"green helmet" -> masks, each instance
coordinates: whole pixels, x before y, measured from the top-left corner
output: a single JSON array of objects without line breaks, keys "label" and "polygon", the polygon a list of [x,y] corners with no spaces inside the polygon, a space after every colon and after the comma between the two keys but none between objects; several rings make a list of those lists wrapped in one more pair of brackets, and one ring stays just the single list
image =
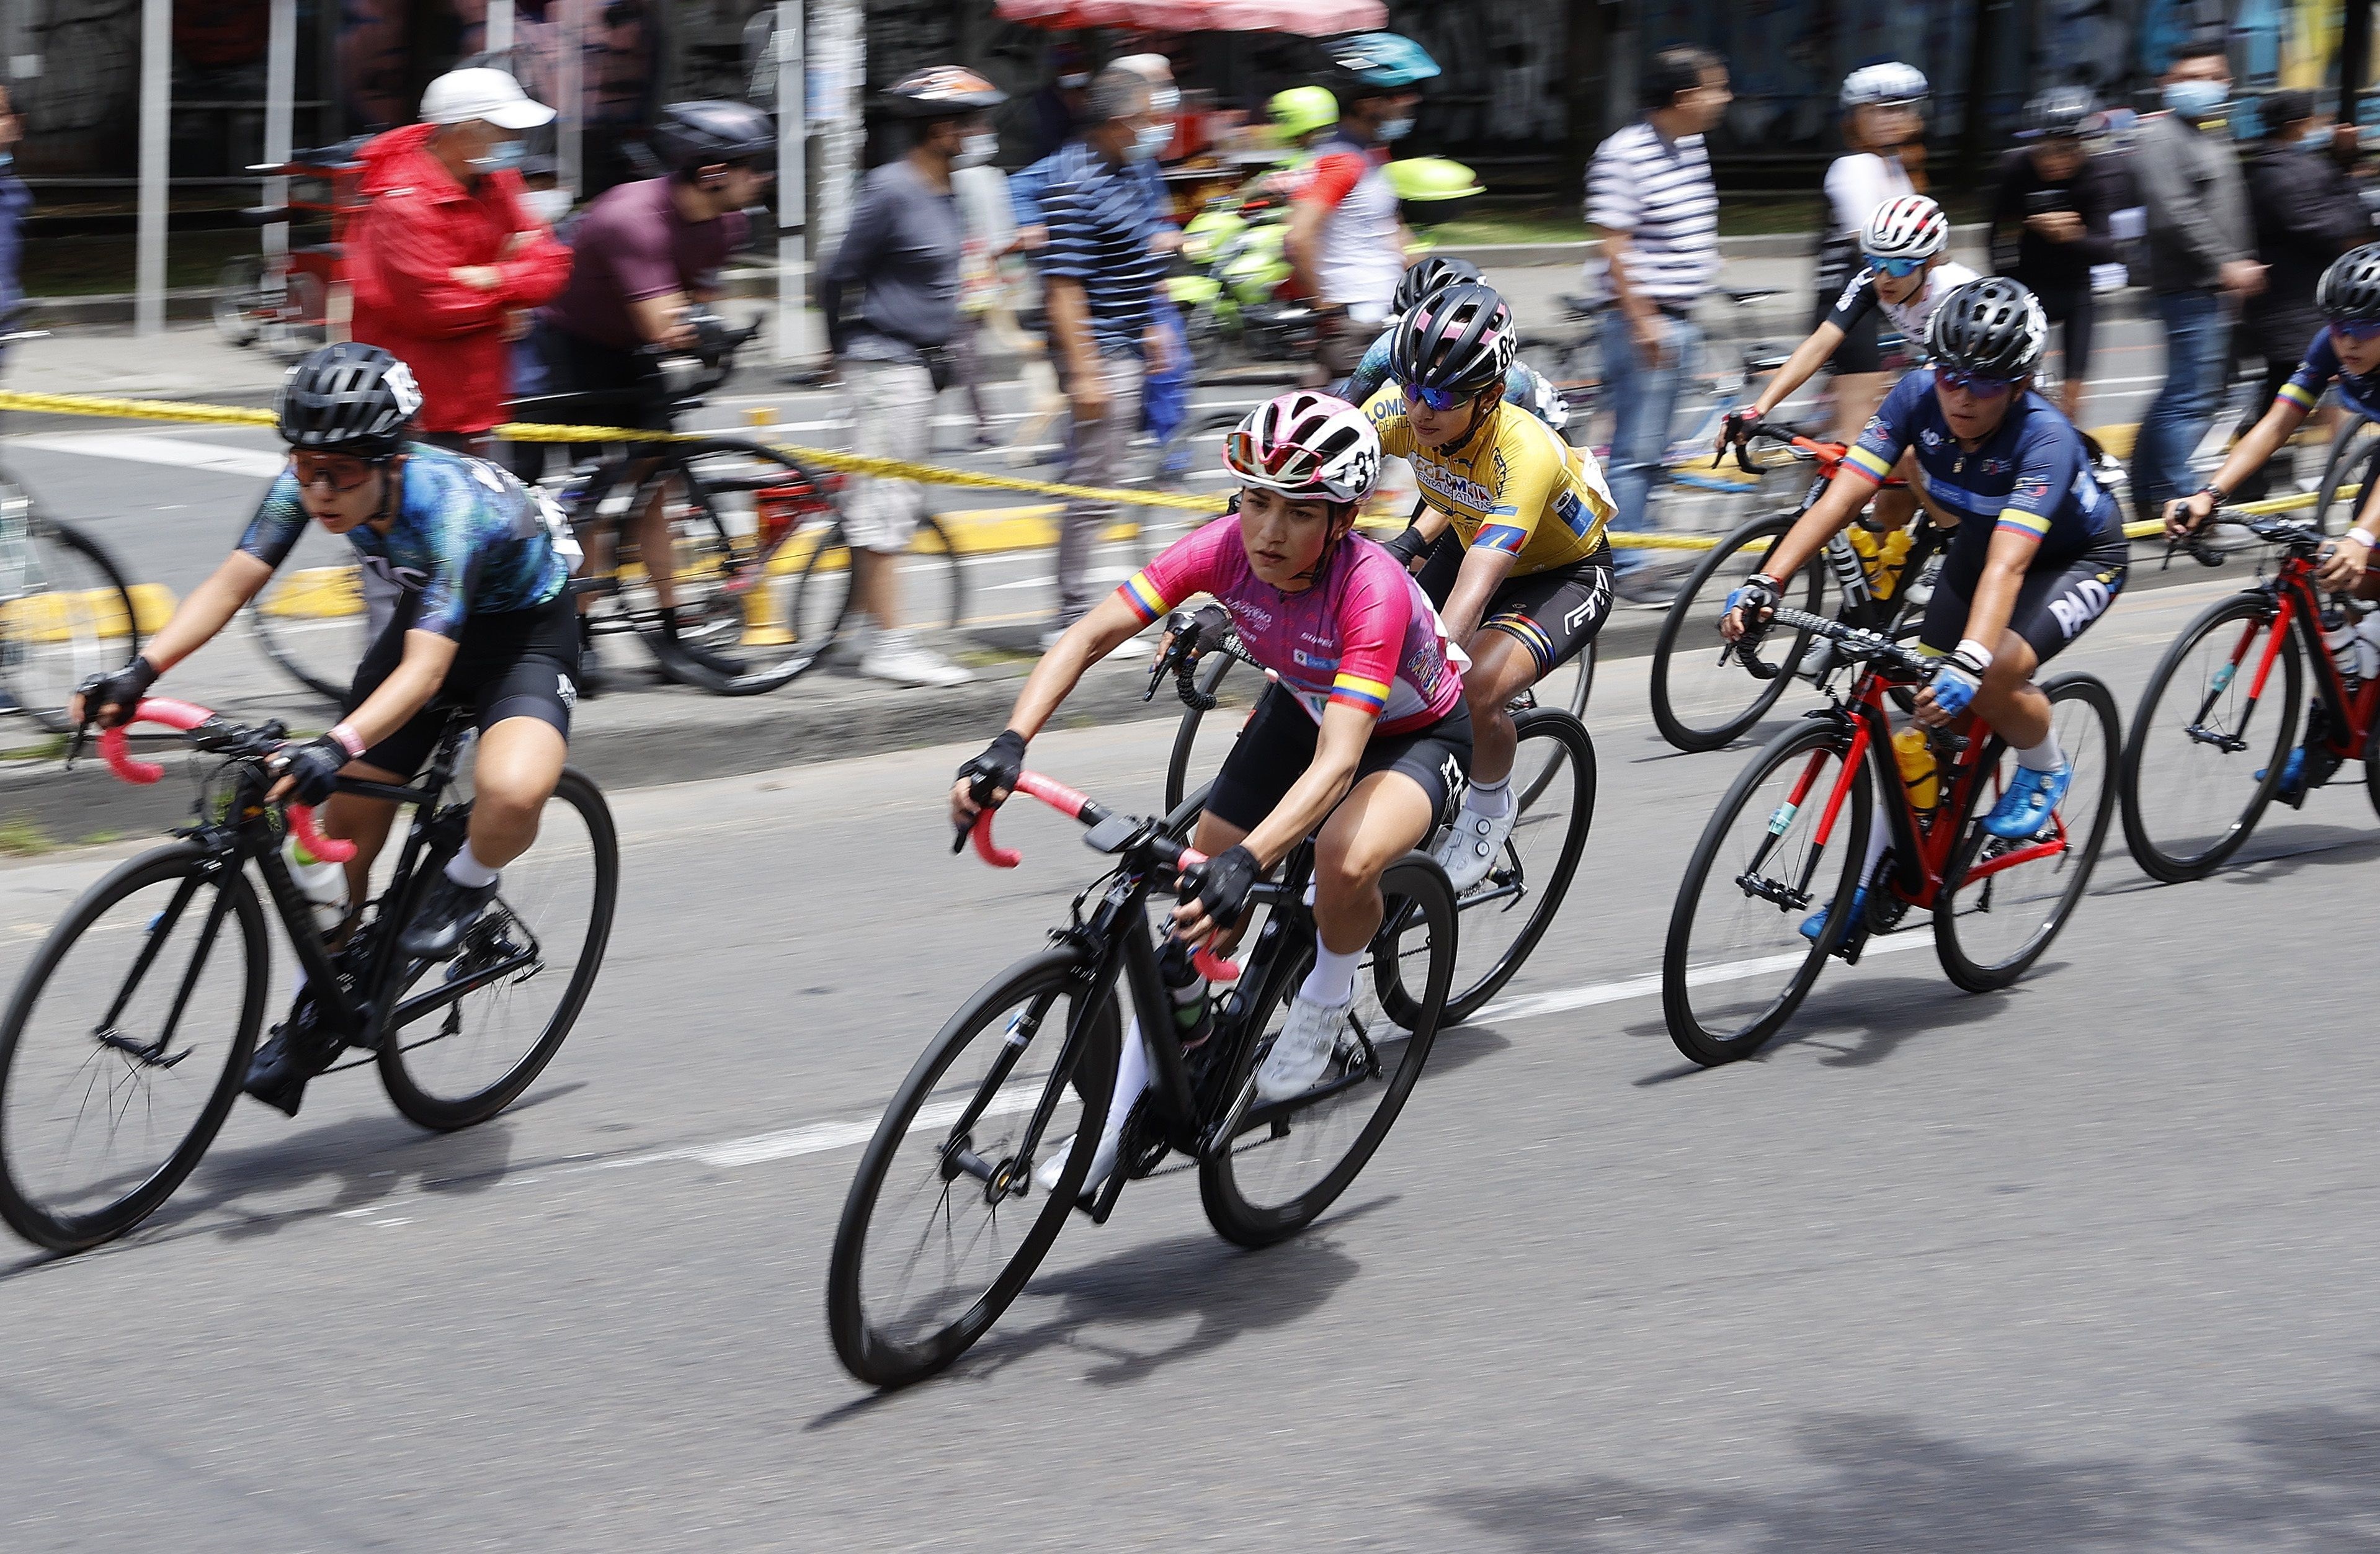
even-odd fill
[{"label": "green helmet", "polygon": [[1286,90],[1274,95],[1269,105],[1269,119],[1285,140],[1293,142],[1317,130],[1336,125],[1340,116],[1338,101],[1329,90],[1314,84]]}]

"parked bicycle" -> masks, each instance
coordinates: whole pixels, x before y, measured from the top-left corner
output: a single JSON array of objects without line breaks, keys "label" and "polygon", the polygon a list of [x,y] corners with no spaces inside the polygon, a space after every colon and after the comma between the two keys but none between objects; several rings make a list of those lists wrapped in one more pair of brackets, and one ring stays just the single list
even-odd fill
[{"label": "parked bicycle", "polygon": [[[284,725],[234,726],[190,704],[152,698],[137,718],[183,731],[197,752],[224,759],[200,784],[196,819],[168,844],[122,865],[83,894],[51,932],[22,975],[0,1025],[0,1218],[34,1244],[58,1251],[79,1251],[124,1234],[160,1207],[200,1161],[247,1080],[270,987],[271,932],[248,870],[253,868],[306,977],[277,1036],[303,1046],[318,1073],[374,1063],[391,1100],[410,1121],[439,1131],[474,1125],[503,1111],[551,1061],[574,1025],[601,966],[615,906],[619,866],[614,826],[601,794],[585,774],[567,767],[541,817],[535,846],[505,869],[498,900],[468,929],[459,956],[442,965],[397,953],[398,937],[467,834],[471,805],[453,793],[459,755],[472,724],[468,709],[455,710],[422,776],[401,787],[342,779],[338,788],[413,807],[413,822],[387,885],[329,942],[282,851],[292,836],[316,859],[344,862],[353,845],[321,836],[304,807],[269,806]],[[122,727],[100,735],[105,763],[127,782],[155,783],[164,769],[131,757]]]},{"label": "parked bicycle", "polygon": [[[1830,644],[1832,663],[1818,686],[1828,701],[1762,747],[1721,799],[1690,861],[1670,921],[1662,968],[1663,1008],[1673,1041],[1692,1061],[1709,1066],[1752,1055],[1793,1015],[1832,954],[1855,965],[1872,935],[1893,931],[1912,907],[1930,912],[1938,958],[1952,982],[1968,992],[1997,989],[2018,978],[2053,941],[2088,886],[2113,806],[2119,724],[2111,694],[2095,677],[2070,673],[2045,681],[2055,735],[2075,768],[2073,780],[2045,833],[2014,842],[1992,836],[1981,824],[2012,778],[2015,755],[1970,715],[1956,732],[1892,737],[1887,691],[1925,685],[1933,664],[1887,636],[1794,608],[1779,608],[1772,625]],[[1859,915],[1852,910],[1875,805],[1882,803],[1891,839]],[[1746,669],[1765,677],[1784,670],[1759,658],[1755,636],[1735,645]],[[1804,938],[1801,925],[1818,907],[1828,914],[1815,938]],[[1856,669],[1849,693],[1835,694],[1834,676]]]},{"label": "parked bicycle", "polygon": [[346,228],[368,201],[359,188],[364,164],[355,155],[366,136],[334,145],[298,152],[285,163],[251,164],[250,175],[294,180],[287,203],[243,208],[241,220],[256,228],[288,224],[305,238],[279,252],[237,256],[226,261],[217,277],[212,310],[219,336],[234,346],[257,345],[285,360],[295,360],[326,340],[332,297],[346,282]]},{"label": "parked bicycle", "polygon": [[[981,1337],[1019,1293],[1073,1212],[1105,1223],[1127,1182],[1148,1177],[1171,1151],[1197,1162],[1201,1201],[1216,1232],[1237,1244],[1260,1248],[1297,1233],[1342,1194],[1386,1137],[1427,1061],[1454,976],[1455,909],[1442,870],[1418,852],[1390,866],[1381,880],[1388,911],[1358,977],[1354,1028],[1314,1090],[1282,1102],[1258,1102],[1254,1075],[1312,959],[1316,929],[1303,899],[1314,863],[1309,841],[1256,892],[1249,953],[1214,1007],[1211,1036],[1186,1052],[1176,1033],[1150,899],[1206,860],[1182,842],[1193,815],[1149,820],[1116,813],[1053,780],[1027,771],[1016,789],[1086,824],[1085,844],[1116,864],[1076,898],[1050,946],[991,980],[945,1024],[901,1086],[862,1158],[842,1215],[828,1271],[828,1322],[837,1357],[861,1381],[886,1389],[915,1382],[947,1367]],[[1081,1196],[1113,1090],[1124,1007],[1132,1011],[1149,1050],[1154,1085],[1129,1113],[1115,1172],[1088,1200]],[[971,832],[979,856],[1000,868],[1019,858],[994,844],[988,808]],[[1036,1172],[1056,1155],[1064,1159],[1050,1192],[1036,1187]]]},{"label": "parked bicycle", "polygon": [[[2328,540],[2311,524],[2218,516],[2283,552],[2274,572],[2206,609],[2175,639],[2148,678],[2125,748],[2119,779],[2124,831],[2133,856],[2146,873],[2168,883],[2204,878],[2239,850],[2281,790],[2294,750],[2307,750],[2297,797],[2325,783],[2343,762],[2361,759],[2373,804],[2380,810],[2380,677],[2348,678],[2325,640],[2325,611],[2313,577]],[[2225,555],[2201,538],[2185,548],[2205,565],[2221,566]],[[2311,702],[2303,686],[2311,664],[2314,682]],[[2310,721],[2303,738],[2298,737],[2301,708]]]}]

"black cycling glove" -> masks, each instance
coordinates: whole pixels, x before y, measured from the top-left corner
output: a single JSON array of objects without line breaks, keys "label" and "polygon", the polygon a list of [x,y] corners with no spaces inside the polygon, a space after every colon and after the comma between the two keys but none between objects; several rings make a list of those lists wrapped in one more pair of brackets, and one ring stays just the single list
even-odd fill
[{"label": "black cycling glove", "polygon": [[1778,584],[1764,575],[1755,573],[1730,593],[1722,609],[1722,614],[1741,610],[1746,631],[1758,632],[1781,601],[1781,591]]},{"label": "black cycling glove", "polygon": [[353,759],[339,740],[326,734],[307,741],[285,743],[279,749],[285,775],[295,781],[293,795],[296,801],[310,807],[320,806],[332,795],[339,771]]},{"label": "black cycling glove", "polygon": [[982,753],[959,766],[957,776],[969,783],[970,796],[979,805],[992,807],[998,801],[994,795],[1003,795],[1014,791],[1022,774],[1026,747],[1026,737],[1013,730],[1003,730]]},{"label": "black cycling glove", "polygon": [[[91,675],[79,687],[86,721],[109,728],[121,726],[132,719],[143,696],[161,673],[142,656],[136,656],[128,664],[112,674]],[[111,704],[118,708],[116,715],[102,722],[101,709]]]},{"label": "black cycling glove", "polygon": [[1424,536],[1418,525],[1413,525],[1383,543],[1383,547],[1409,571],[1427,554],[1434,541]]},{"label": "black cycling glove", "polygon": [[1264,871],[1246,846],[1235,844],[1184,875],[1184,900],[1196,900],[1212,923],[1223,927],[1236,922],[1246,910],[1249,896]]}]

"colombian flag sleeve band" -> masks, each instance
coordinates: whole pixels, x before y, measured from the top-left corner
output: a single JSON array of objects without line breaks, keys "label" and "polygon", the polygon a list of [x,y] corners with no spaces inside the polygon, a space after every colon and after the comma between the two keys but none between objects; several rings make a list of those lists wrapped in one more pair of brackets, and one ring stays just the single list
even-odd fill
[{"label": "colombian flag sleeve band", "polygon": [[1153,621],[1168,609],[1168,603],[1148,580],[1145,572],[1137,572],[1118,589],[1144,624]]},{"label": "colombian flag sleeve band", "polygon": [[1522,551],[1528,538],[1526,531],[1519,528],[1506,525],[1486,525],[1478,530],[1473,541],[1473,547],[1517,554]]},{"label": "colombian flag sleeve band", "polygon": [[1864,447],[1855,445],[1847,454],[1844,460],[1844,468],[1860,473],[1877,484],[1883,483],[1890,474],[1891,465],[1878,455]]},{"label": "colombian flag sleeve band", "polygon": [[1390,687],[1385,684],[1343,673],[1336,676],[1330,698],[1330,701],[1354,707],[1376,715],[1384,709]]},{"label": "colombian flag sleeve band", "polygon": [[2277,393],[2276,399],[2285,399],[2303,409],[2310,411],[2315,407],[2318,397],[2295,382],[2288,382]]},{"label": "colombian flag sleeve band", "polygon": [[1995,531],[2012,531],[2021,533],[2037,540],[2046,536],[2051,523],[2047,517],[2014,507],[2002,509],[1995,527]]}]

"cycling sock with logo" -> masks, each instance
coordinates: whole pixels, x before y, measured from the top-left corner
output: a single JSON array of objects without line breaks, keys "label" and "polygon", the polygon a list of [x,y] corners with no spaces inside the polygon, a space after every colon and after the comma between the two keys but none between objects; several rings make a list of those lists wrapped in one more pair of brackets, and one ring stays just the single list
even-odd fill
[{"label": "cycling sock with logo", "polygon": [[1364,953],[1361,949],[1342,953],[1330,951],[1318,935],[1315,965],[1300,988],[1298,996],[1323,1006],[1336,1006],[1352,1002],[1357,967]]},{"label": "cycling sock with logo", "polygon": [[2053,729],[2039,745],[2017,750],[2017,759],[2020,766],[2039,772],[2053,772],[2062,770],[2067,763]]},{"label": "cycling sock with logo", "polygon": [[1500,819],[1511,810],[1510,773],[1506,778],[1494,783],[1475,782],[1471,784],[1464,802],[1465,807],[1488,819]]},{"label": "cycling sock with logo", "polygon": [[500,870],[486,865],[477,858],[468,842],[451,857],[445,870],[446,877],[458,884],[476,889],[492,884],[500,878]]}]

